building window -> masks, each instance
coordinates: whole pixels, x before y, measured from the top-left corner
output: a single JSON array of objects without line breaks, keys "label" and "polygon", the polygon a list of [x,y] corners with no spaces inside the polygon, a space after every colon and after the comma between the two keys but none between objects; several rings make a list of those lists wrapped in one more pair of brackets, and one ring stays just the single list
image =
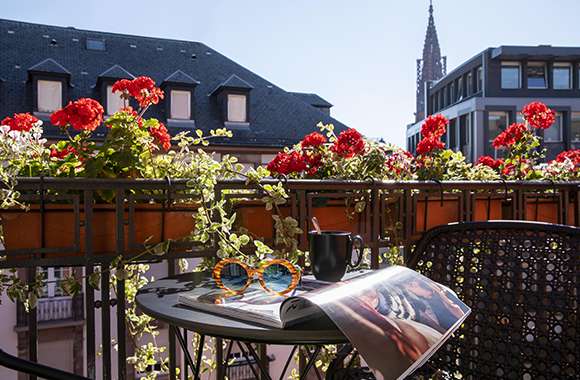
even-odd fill
[{"label": "building window", "polygon": [[449,148],[453,150],[457,150],[457,119],[451,119],[449,123]]},{"label": "building window", "polygon": [[112,89],[112,85],[108,85],[107,90],[106,109],[107,115],[112,115],[124,107],[124,101],[121,97],[121,93],[119,92],[113,93]]},{"label": "building window", "polygon": [[456,91],[455,82],[452,82],[449,87],[449,104],[451,104],[455,103],[456,97]]},{"label": "building window", "polygon": [[476,92],[478,92],[482,91],[483,85],[483,74],[482,67],[478,67],[477,71],[476,72]]},{"label": "building window", "polygon": [[460,77],[457,82],[457,93],[456,100],[459,101],[462,99],[463,99],[463,77]]},{"label": "building window", "polygon": [[544,130],[544,142],[562,142],[563,138],[562,139],[563,125],[563,114],[560,112],[556,112],[556,120],[554,124],[550,127]]},{"label": "building window", "polygon": [[501,62],[501,89],[517,89],[521,87],[521,68],[519,62]]},{"label": "building window", "polygon": [[43,278],[45,282],[42,293],[41,297],[45,298],[48,297],[50,298],[55,297],[61,297],[66,295],[62,289],[61,283],[64,279],[72,274],[71,268],[67,267],[45,267],[39,270],[42,274]]},{"label": "building window", "polygon": [[460,116],[460,125],[459,132],[460,148],[462,148],[462,149],[469,144],[469,137],[471,126],[471,114],[467,114]]},{"label": "building window", "polygon": [[106,49],[105,41],[103,39],[87,38],[86,43],[86,49],[89,50],[101,51],[105,51]]},{"label": "building window", "polygon": [[[488,143],[490,147],[492,142],[492,141],[508,126],[509,116],[508,112],[502,111],[490,111],[488,114]],[[497,149],[494,154],[497,158]]]},{"label": "building window", "polygon": [[529,62],[527,68],[528,88],[533,89],[543,89],[547,88],[546,64],[542,62]]},{"label": "building window", "polygon": [[571,78],[572,68],[571,64],[567,63],[554,63],[553,70],[553,85],[554,89],[570,89],[572,86],[572,82]]},{"label": "building window", "polygon": [[187,120],[191,119],[191,91],[175,90],[171,90],[170,99],[171,97],[170,114],[170,119],[176,119]]},{"label": "building window", "polygon": [[471,96],[473,93],[473,77],[471,72],[469,72],[466,77],[466,96]]},{"label": "building window", "polygon": [[571,117],[571,141],[575,143],[580,143],[580,112],[572,112]]},{"label": "building window", "polygon": [[45,112],[50,113],[62,108],[62,81],[44,80],[37,80],[37,108],[39,112]]},{"label": "building window", "polygon": [[228,94],[227,99],[227,121],[232,122],[247,122],[247,114],[246,95],[234,94]]}]

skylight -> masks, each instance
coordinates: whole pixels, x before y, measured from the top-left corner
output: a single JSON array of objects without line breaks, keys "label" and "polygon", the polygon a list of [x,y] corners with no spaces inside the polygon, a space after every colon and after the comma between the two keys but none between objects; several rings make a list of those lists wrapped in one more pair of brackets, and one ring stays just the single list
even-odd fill
[{"label": "skylight", "polygon": [[86,50],[105,51],[106,49],[106,45],[104,39],[87,38],[86,43]]}]

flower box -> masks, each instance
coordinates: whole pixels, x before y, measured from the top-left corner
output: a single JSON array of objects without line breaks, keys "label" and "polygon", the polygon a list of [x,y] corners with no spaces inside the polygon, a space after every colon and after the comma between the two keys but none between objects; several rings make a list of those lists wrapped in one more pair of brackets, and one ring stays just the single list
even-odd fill
[{"label": "flower box", "polygon": [[563,205],[560,203],[560,199],[556,196],[538,196],[540,197],[533,196],[531,197],[526,197],[525,202],[525,219],[529,221],[536,221],[550,223],[576,225],[575,216],[575,205],[572,201],[563,207],[567,207],[568,220],[565,221],[558,218],[562,214],[561,210]]},{"label": "flower box", "polygon": [[[45,248],[48,252],[41,255],[46,258],[86,255],[86,232],[85,213],[82,206],[76,214],[73,205],[60,205],[50,204],[45,206],[43,225],[39,205],[31,205],[29,211],[15,209],[3,210],[0,215],[4,236],[4,244],[8,254],[8,259],[22,259],[31,258],[31,251]],[[160,204],[138,204],[130,211],[126,209],[123,216],[124,222],[123,232],[124,253],[138,253],[143,251],[144,244],[151,245],[167,240],[179,240],[187,237],[194,228],[194,220],[192,216],[198,206],[194,204],[184,204],[166,209]],[[93,207],[92,234],[92,254],[116,254],[116,214],[114,205],[106,204],[98,204]],[[41,241],[44,234],[44,247]]]},{"label": "flower box", "polygon": [[416,205],[415,232],[424,232],[432,228],[437,226],[459,221],[460,219],[460,198],[446,196],[442,199],[437,196],[427,198],[423,197],[418,199]]},{"label": "flower box", "polygon": [[[266,210],[264,203],[259,200],[240,200],[234,204],[234,210],[236,213],[236,226],[239,228],[244,228],[254,238],[262,239],[271,242],[275,236],[273,214],[274,214],[272,210]],[[290,206],[278,206],[282,217],[290,216]]]}]

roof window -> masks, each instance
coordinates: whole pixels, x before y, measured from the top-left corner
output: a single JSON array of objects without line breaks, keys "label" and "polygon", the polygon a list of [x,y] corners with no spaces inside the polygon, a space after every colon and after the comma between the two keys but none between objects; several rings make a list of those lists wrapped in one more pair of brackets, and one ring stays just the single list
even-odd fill
[{"label": "roof window", "polygon": [[101,51],[105,51],[106,49],[106,45],[104,39],[87,38],[86,43],[86,49],[88,50]]}]

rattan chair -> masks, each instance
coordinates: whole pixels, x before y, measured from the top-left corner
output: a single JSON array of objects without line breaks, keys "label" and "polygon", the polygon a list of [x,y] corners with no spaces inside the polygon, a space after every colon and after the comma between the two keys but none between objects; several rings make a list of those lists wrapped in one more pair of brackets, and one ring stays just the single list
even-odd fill
[{"label": "rattan chair", "polygon": [[[450,378],[473,379],[580,379],[580,342],[578,310],[580,287],[580,228],[541,223],[513,221],[493,221],[452,224],[435,228],[427,232],[419,242],[408,261],[408,265],[430,278],[451,288],[472,308],[472,313],[461,327],[413,377],[418,378],[431,378],[435,367],[445,372]],[[355,379],[342,371],[328,377],[334,379]]]}]

